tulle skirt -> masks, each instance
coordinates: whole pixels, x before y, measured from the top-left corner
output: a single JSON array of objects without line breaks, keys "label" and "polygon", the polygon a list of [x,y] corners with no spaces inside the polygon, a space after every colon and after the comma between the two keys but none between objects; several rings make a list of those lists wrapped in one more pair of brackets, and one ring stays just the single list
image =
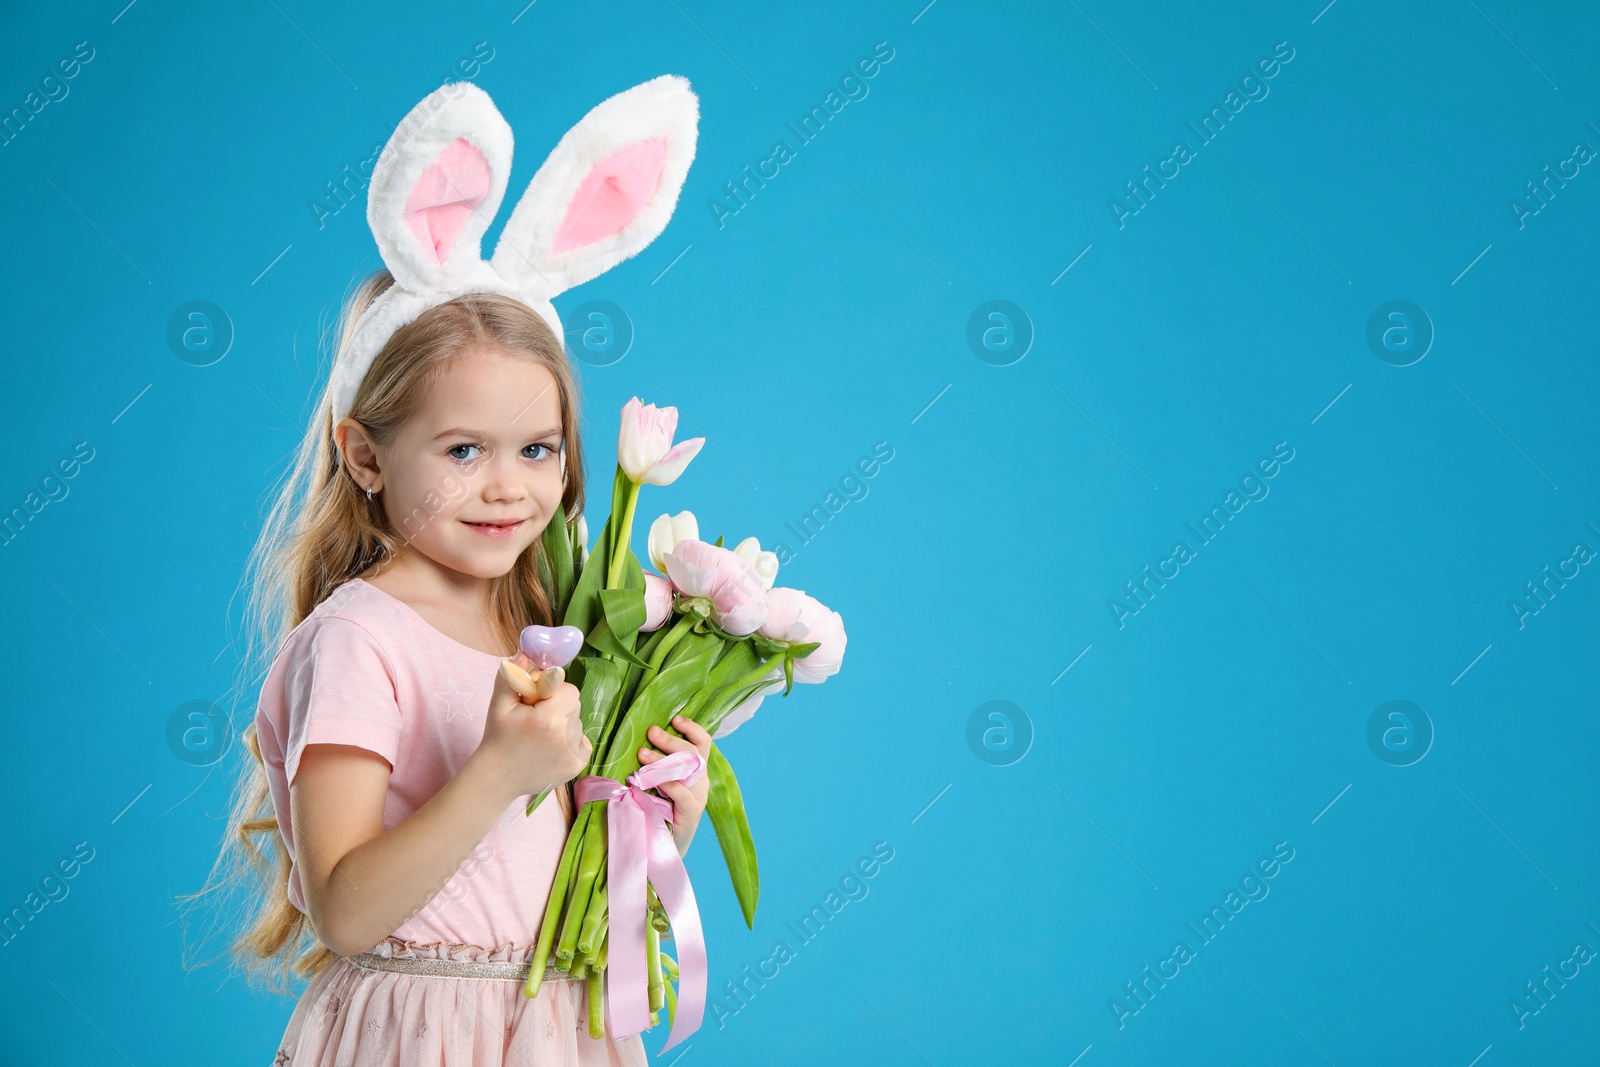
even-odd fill
[{"label": "tulle skirt", "polygon": [[[312,979],[297,1003],[272,1064],[278,1067],[645,1067],[647,1059],[640,1036],[592,1038],[588,1035],[585,982],[545,979],[536,998],[524,997],[522,978],[462,977],[449,961],[527,964],[535,948],[508,943],[494,949],[448,942],[414,942],[391,936],[362,957],[338,957]],[[435,973],[370,969],[386,961]]]}]

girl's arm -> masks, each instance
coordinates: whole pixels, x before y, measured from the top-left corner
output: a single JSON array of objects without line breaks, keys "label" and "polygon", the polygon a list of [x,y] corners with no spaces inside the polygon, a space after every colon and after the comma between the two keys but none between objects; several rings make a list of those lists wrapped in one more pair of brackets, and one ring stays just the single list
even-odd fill
[{"label": "girl's arm", "polygon": [[334,744],[307,744],[291,789],[291,812],[298,870],[309,919],[319,939],[341,957],[369,950],[404,923],[436,896],[515,798],[500,785],[505,776],[483,765],[483,749],[476,751],[461,771],[412,814],[387,831],[381,828],[390,767],[380,755],[359,747]]},{"label": "girl's arm", "polygon": [[513,801],[571,779],[584,767],[592,748],[582,732],[578,688],[565,682],[550,697],[531,705],[523,704],[498,671],[481,741],[457,774],[423,805],[385,832],[383,812],[391,769],[384,757],[358,746],[322,743],[305,745],[290,790],[290,817],[306,913],[320,941],[345,957],[373,948],[423,908],[445,885]]}]

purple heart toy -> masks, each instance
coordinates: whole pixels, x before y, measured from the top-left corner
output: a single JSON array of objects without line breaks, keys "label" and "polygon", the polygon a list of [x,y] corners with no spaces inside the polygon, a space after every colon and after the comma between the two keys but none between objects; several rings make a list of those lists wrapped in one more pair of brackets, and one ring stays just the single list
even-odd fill
[{"label": "purple heart toy", "polygon": [[568,625],[553,627],[530,625],[521,631],[519,643],[522,651],[529,659],[533,667],[542,672],[567,665],[580,651],[584,640],[583,632],[577,627]]}]

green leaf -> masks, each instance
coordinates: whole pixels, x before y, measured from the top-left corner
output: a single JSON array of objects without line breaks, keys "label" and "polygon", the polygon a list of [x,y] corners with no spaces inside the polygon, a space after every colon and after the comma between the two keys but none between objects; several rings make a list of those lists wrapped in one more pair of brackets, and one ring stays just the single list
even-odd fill
[{"label": "green leaf", "polygon": [[599,594],[605,616],[610,624],[612,632],[631,649],[634,645],[636,636],[646,617],[644,601],[645,583],[642,567],[629,545],[613,546],[613,553],[620,553],[620,568],[621,588],[602,589]]},{"label": "green leaf", "polygon": [[715,700],[696,717],[701,726],[714,736],[728,714],[740,705],[771,684],[771,680],[763,678],[732,691]]},{"label": "green leaf", "polygon": [[654,725],[666,728],[670,721],[705,684],[708,675],[723,650],[724,644],[719,637],[690,633],[673,648],[659,672],[640,688],[610,739],[602,774],[621,782],[639,767],[638,750],[644,746],[648,727]]},{"label": "green leaf", "polygon": [[759,891],[759,876],[755,849],[740,789],[731,767],[719,747],[713,743],[707,769],[711,784],[705,811],[714,829],[729,872],[733,887],[748,927],[752,929]]},{"label": "green leaf", "polygon": [[715,547],[723,547],[724,537],[720,534],[714,544]]},{"label": "green leaf", "polygon": [[563,624],[575,626],[587,635],[602,616],[602,607],[598,595],[603,586],[608,554],[608,541],[610,522],[608,518],[588,562],[582,569],[562,617]]},{"label": "green leaf", "polygon": [[532,800],[526,809],[525,815],[531,815],[539,806],[553,791],[554,787],[547,788]]},{"label": "green leaf", "polygon": [[581,656],[573,663],[582,665],[584,682],[580,687],[580,716],[585,734],[597,748],[603,725],[613,716],[628,669],[627,665],[621,661],[594,656]]},{"label": "green leaf", "polygon": [[599,652],[640,668],[648,668],[648,663],[640,658],[634,651],[619,641],[605,618],[601,617],[593,626],[587,635],[587,642]]},{"label": "green leaf", "polygon": [[555,617],[559,618],[561,605],[574,580],[571,564],[569,533],[566,527],[564,508],[559,502],[541,537],[539,568],[540,582],[551,597]]},{"label": "green leaf", "polygon": [[642,590],[627,588],[601,590],[599,594],[603,613],[614,634],[625,635],[631,638],[637,634],[646,616],[646,610]]},{"label": "green leaf", "polygon": [[793,672],[793,664],[795,660],[804,658],[820,647],[820,642],[810,642],[791,646],[783,661],[783,668],[786,684],[782,695],[787,696],[794,686]]},{"label": "green leaf", "polygon": [[608,562],[618,547],[616,542],[620,537],[624,539],[627,532],[620,529],[632,484],[619,464],[614,474],[611,513],[607,526],[605,543]]}]

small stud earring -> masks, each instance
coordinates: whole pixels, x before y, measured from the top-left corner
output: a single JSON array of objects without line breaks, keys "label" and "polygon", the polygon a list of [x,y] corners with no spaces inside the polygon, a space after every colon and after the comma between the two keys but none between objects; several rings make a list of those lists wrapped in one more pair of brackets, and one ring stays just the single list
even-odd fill
[{"label": "small stud earring", "polygon": [[369,484],[366,488],[366,494],[368,501],[372,500],[374,491],[373,487]]}]

